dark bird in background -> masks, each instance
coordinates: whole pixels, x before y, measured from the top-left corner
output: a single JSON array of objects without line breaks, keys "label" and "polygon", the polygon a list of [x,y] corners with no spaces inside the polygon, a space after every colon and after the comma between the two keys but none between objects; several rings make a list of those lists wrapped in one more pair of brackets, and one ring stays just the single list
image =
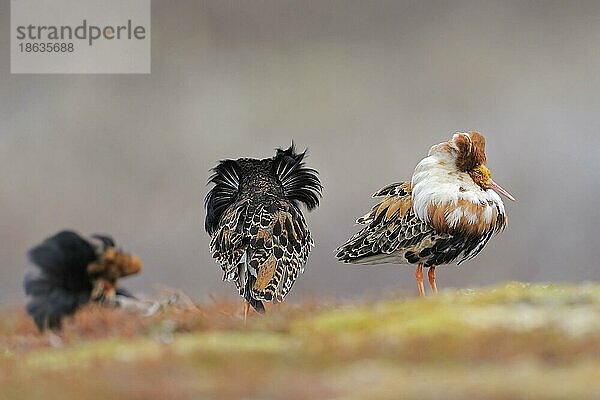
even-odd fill
[{"label": "dark bird in background", "polygon": [[30,266],[24,280],[24,288],[28,298],[27,311],[41,332],[48,328],[54,330],[61,329],[63,317],[74,314],[79,307],[90,301],[96,301],[113,305],[118,296],[132,297],[125,289],[118,287],[118,280],[123,277],[138,273],[143,266],[140,259],[117,248],[113,239],[105,235],[94,235],[86,239],[73,231],[61,231],[29,250],[28,255]]},{"label": "dark bird in background", "polygon": [[250,306],[260,313],[264,313],[263,301],[281,302],[289,292],[299,274],[303,272],[313,241],[300,207],[301,203],[310,211],[319,205],[322,189],[317,170],[305,166],[304,159],[307,151],[296,153],[293,143],[287,150],[277,149],[275,157],[263,159],[252,159],[248,158],[223,160],[212,170],[213,174],[208,181],[214,185],[207,195],[205,201],[206,214],[205,229],[212,238],[210,244],[212,255],[219,263],[224,273],[223,281],[234,282],[245,301],[244,313],[245,319]]},{"label": "dark bird in background", "polygon": [[511,200],[515,200],[510,194],[491,179],[490,170],[486,167],[485,140],[481,133],[475,131],[466,133],[457,133],[448,141],[432,146],[427,157],[420,161],[416,167],[410,181],[391,184],[372,195],[383,198],[370,212],[356,221],[366,226],[337,250],[337,258],[344,263],[372,265],[385,263],[406,264],[417,264],[416,278],[420,295],[424,295],[423,268],[428,268],[428,278],[433,293],[437,292],[435,277],[435,267],[442,264],[459,263],[477,256],[493,235],[502,231],[507,223],[505,208],[499,194]]}]

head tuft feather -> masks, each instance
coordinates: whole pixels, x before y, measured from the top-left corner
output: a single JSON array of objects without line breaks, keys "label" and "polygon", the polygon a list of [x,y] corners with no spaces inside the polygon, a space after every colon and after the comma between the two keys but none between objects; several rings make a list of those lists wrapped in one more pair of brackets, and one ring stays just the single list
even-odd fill
[{"label": "head tuft feather", "polygon": [[97,240],[102,244],[103,248],[103,250],[105,250],[111,247],[116,247],[116,244],[114,240],[110,235],[104,234],[95,234],[91,236],[91,237]]},{"label": "head tuft feather", "polygon": [[210,236],[217,230],[220,219],[227,207],[232,204],[239,192],[240,179],[241,175],[241,168],[237,161],[228,159],[220,161],[218,165],[212,169],[213,175],[208,179],[208,184],[213,183],[215,186],[210,190],[205,199],[206,216],[205,221],[205,230]]},{"label": "head tuft feather", "polygon": [[485,146],[485,138],[480,132],[474,131],[467,133],[458,133],[454,135],[451,142],[457,150],[456,159],[456,167],[462,172],[470,171],[480,165],[485,165],[486,161]]},{"label": "head tuft feather", "polygon": [[284,189],[284,196],[289,200],[296,203],[300,202],[304,204],[308,210],[312,210],[319,205],[319,200],[322,196],[322,185],[318,176],[318,172],[314,169],[306,167],[303,161],[308,150],[297,154],[293,143],[288,149],[277,149],[273,164],[274,171]]}]

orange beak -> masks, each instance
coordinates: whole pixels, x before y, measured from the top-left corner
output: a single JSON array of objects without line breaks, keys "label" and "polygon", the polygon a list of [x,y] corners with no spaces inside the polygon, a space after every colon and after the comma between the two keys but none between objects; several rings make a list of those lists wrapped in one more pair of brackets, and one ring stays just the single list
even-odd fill
[{"label": "orange beak", "polygon": [[512,201],[516,201],[516,200],[511,194],[496,183],[490,178],[488,182],[489,187],[497,193],[502,195]]}]

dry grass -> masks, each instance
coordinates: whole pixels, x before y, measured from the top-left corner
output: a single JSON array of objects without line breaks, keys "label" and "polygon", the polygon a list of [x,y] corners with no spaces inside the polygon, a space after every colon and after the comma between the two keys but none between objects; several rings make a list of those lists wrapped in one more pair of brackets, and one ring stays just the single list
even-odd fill
[{"label": "dry grass", "polygon": [[38,335],[29,319],[20,311],[6,311],[0,319],[0,382],[0,399],[140,399],[303,399],[312,398],[388,399],[407,398],[430,399],[513,399],[522,398],[553,399],[600,398],[600,286],[566,286],[510,284],[473,291],[446,292],[435,298],[422,299],[404,298],[348,305],[310,303],[271,309],[265,317],[253,316],[244,326],[239,302],[219,299],[195,309],[172,308],[149,318],[121,310],[88,307],[65,325],[61,347],[53,348],[51,334]]}]

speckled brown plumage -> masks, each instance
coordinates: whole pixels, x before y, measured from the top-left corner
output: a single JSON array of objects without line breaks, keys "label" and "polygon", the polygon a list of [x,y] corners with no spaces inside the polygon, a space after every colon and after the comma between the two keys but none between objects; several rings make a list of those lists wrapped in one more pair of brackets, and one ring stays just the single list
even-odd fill
[{"label": "speckled brown plumage", "polygon": [[[425,267],[449,263],[455,261],[461,262],[478,254],[490,238],[494,231],[484,232],[480,235],[471,235],[455,232],[451,234],[437,231],[432,225],[421,220],[415,215],[412,205],[412,187],[410,182],[404,182],[390,185],[375,193],[373,197],[384,197],[381,201],[373,207],[370,212],[360,218],[355,222],[366,226],[356,234],[336,251],[337,258],[342,262],[358,264],[376,264],[389,262],[396,263],[423,263]],[[503,224],[498,220],[498,228]]]},{"label": "speckled brown plumage", "polygon": [[383,197],[367,214],[356,221],[365,226],[336,250],[336,257],[343,263],[375,265],[376,263],[417,264],[416,277],[420,295],[424,293],[422,267],[429,267],[428,278],[432,291],[437,292],[435,280],[435,266],[443,264],[460,263],[477,255],[484,247],[493,235],[502,231],[506,225],[507,219],[503,203],[498,194],[502,194],[512,200],[512,196],[492,180],[490,172],[486,165],[485,140],[481,133],[474,131],[454,134],[451,140],[432,146],[427,157],[416,166],[411,181],[392,184],[375,193],[373,197]]},{"label": "speckled brown plumage", "polygon": [[207,213],[205,226],[207,231],[212,237],[210,244],[213,258],[221,265],[224,273],[224,280],[234,282],[241,296],[259,312],[265,311],[262,301],[283,301],[299,275],[304,269],[313,241],[300,207],[302,203],[310,210],[317,208],[322,187],[315,170],[306,167],[303,161],[306,152],[296,153],[293,146],[286,150],[279,149],[274,157],[260,160],[254,159],[224,160],[218,164],[210,181],[215,185],[208,194],[205,202]]}]

